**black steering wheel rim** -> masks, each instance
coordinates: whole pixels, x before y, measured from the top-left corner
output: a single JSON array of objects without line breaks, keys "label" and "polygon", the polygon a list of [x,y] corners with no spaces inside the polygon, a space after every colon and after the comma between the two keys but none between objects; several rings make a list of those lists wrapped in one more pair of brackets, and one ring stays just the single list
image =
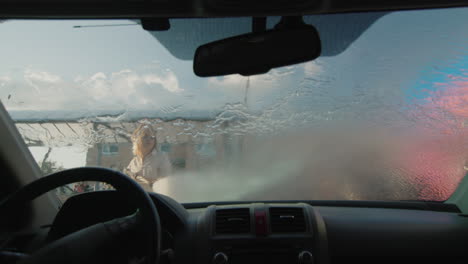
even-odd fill
[{"label": "black steering wheel rim", "polygon": [[0,212],[5,212],[14,207],[22,205],[54,189],[64,185],[82,181],[95,181],[104,182],[113,186],[116,190],[124,193],[128,199],[133,199],[135,204],[139,209],[140,218],[146,235],[145,239],[147,247],[145,251],[147,263],[159,263],[161,233],[160,220],[157,210],[147,192],[136,182],[129,177],[117,171],[104,168],[94,167],[81,167],[60,171],[38,179],[33,182],[26,185],[8,197],[0,203]]}]

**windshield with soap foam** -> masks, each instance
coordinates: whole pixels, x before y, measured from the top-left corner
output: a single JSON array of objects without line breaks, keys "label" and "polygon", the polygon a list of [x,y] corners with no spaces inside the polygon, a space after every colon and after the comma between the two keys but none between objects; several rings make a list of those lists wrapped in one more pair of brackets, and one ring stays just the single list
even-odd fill
[{"label": "windshield with soap foam", "polygon": [[[322,56],[311,62],[275,69],[265,74],[247,77],[238,75],[207,78],[196,77],[191,66],[195,47],[207,42],[249,32],[251,26],[249,18],[171,19],[171,30],[164,32],[145,32],[137,21],[67,20],[36,21],[8,20],[0,23],[2,42],[0,49],[0,98],[44,174],[79,166],[102,166],[123,172],[149,190],[166,194],[181,202],[249,200],[419,200],[444,201],[450,197],[468,170],[467,134],[468,118],[468,39],[465,26],[468,22],[468,8],[414,11],[386,13],[362,13],[307,16],[304,21],[317,27],[322,41]],[[103,183],[85,182],[62,187],[56,191],[62,200],[76,193],[113,188]],[[270,29],[280,18],[267,18]]]}]

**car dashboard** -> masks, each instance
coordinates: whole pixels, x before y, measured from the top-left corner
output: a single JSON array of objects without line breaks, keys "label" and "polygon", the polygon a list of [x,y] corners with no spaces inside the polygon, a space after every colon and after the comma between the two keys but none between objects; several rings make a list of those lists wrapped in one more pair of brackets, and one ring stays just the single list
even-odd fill
[{"label": "car dashboard", "polygon": [[[468,238],[468,217],[460,213],[456,207],[450,205],[409,202],[326,202],[294,201],[181,204],[166,196],[151,192],[150,196],[156,205],[161,219],[162,235],[162,251],[171,253],[169,258],[163,258],[166,263],[211,263],[216,264],[261,263],[343,263],[356,260],[360,263],[389,261],[401,263],[439,259],[444,263],[466,263],[468,256],[466,249]],[[49,238],[55,239],[94,223],[126,215],[132,212],[131,204],[112,190],[78,195],[69,199],[60,210],[49,232]]]}]

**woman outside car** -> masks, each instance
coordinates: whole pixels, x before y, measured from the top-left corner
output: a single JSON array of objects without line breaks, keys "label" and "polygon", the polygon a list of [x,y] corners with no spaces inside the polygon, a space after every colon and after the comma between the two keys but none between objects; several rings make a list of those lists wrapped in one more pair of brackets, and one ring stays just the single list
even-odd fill
[{"label": "woman outside car", "polygon": [[167,154],[157,150],[157,141],[155,131],[147,124],[140,124],[136,130],[132,133],[133,151],[134,157],[130,162],[124,172],[139,183],[146,191],[153,191],[153,184],[163,177],[169,176],[172,172],[172,166]]}]

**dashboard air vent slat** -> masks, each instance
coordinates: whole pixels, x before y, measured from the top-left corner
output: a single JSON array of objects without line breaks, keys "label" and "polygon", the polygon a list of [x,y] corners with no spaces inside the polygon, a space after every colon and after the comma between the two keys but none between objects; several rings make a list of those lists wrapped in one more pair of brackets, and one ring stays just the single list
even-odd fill
[{"label": "dashboard air vent slat", "polygon": [[237,208],[235,209],[218,209],[216,212],[216,234],[231,234],[250,233],[250,212],[249,208]]},{"label": "dashboard air vent slat", "polygon": [[272,233],[298,233],[306,231],[306,227],[304,215],[303,208],[276,207],[269,209],[270,215],[270,221]]}]

